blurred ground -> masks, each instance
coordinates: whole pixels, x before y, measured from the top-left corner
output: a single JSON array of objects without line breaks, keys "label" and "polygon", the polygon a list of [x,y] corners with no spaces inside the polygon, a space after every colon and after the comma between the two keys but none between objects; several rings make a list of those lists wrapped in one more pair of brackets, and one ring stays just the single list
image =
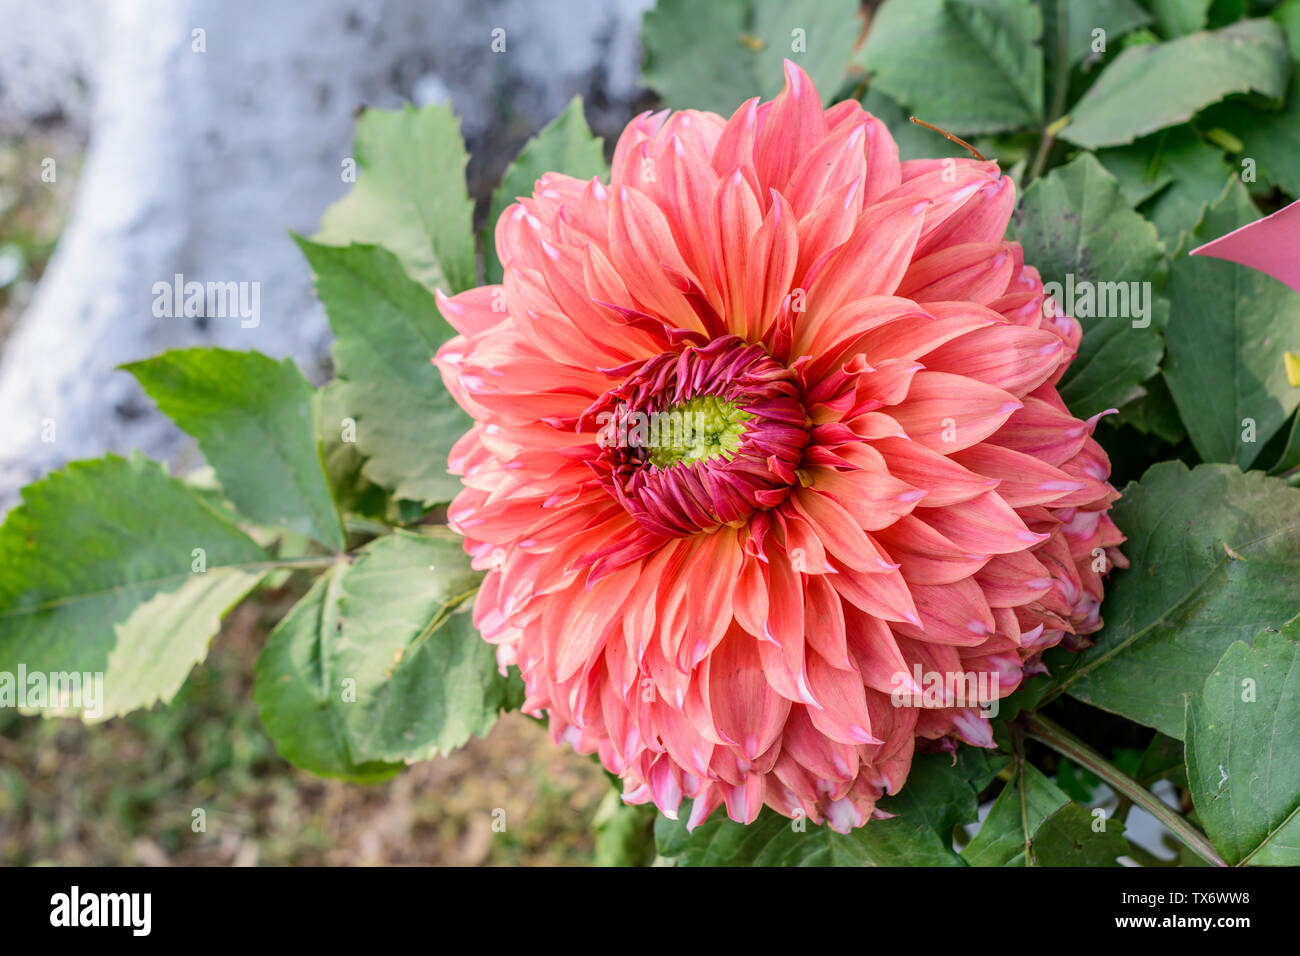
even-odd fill
[{"label": "blurred ground", "polygon": [[[273,620],[301,592],[297,589],[266,594],[232,611],[206,662],[197,668],[173,704],[87,728],[73,721],[23,717],[11,710],[0,710],[0,865],[343,865],[404,864],[479,865],[561,865],[591,862],[594,846],[593,817],[610,784],[596,763],[552,742],[543,726],[516,713],[501,720],[489,736],[448,757],[414,766],[385,784],[364,786],[323,779],[295,770],[278,757],[260,726],[252,699],[252,668]],[[207,832],[193,832],[194,810],[203,809]],[[504,810],[505,829],[494,833],[493,820]]]}]

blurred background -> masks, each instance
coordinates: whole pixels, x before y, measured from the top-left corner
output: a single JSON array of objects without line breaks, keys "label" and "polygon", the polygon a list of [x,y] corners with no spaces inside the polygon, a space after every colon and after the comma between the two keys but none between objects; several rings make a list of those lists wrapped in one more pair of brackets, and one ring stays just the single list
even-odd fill
[{"label": "blurred background", "polygon": [[[281,0],[0,0],[0,397],[0,513],[15,503],[20,486],[66,461],[137,448],[182,470],[198,462],[198,454],[115,365],[169,348],[209,344],[292,356],[316,383],[328,379],[330,332],[311,290],[311,273],[288,233],[313,234],[325,208],[350,188],[339,172],[350,154],[357,109],[451,101],[470,149],[469,185],[483,215],[490,190],[525,140],[581,93],[589,124],[609,141],[652,99],[638,85],[640,16],[651,0],[322,1],[306,4]],[[560,864],[591,861],[601,803],[612,790],[597,764],[551,742],[543,726],[516,713],[501,719],[487,739],[376,786],[351,785],[298,772],[278,757],[259,724],[251,693],[253,664],[273,621],[298,595],[293,583],[237,607],[173,704],[89,728],[0,709],[0,864]],[[235,320],[153,317],[151,286],[177,273],[191,280],[260,282],[261,323],[252,329]],[[206,812],[206,832],[193,832],[193,810]],[[506,831],[491,830],[496,809],[505,810]],[[41,440],[46,421],[55,422],[55,441]]]}]

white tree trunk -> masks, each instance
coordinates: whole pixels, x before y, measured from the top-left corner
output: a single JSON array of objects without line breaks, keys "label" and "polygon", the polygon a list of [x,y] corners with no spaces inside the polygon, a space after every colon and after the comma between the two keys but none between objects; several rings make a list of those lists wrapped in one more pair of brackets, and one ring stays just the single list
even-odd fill
[{"label": "white tree trunk", "polygon": [[[327,373],[330,333],[289,230],[312,234],[325,207],[347,189],[339,173],[350,152],[355,108],[451,97],[473,151],[471,181],[489,182],[523,138],[557,114],[572,95],[596,88],[605,111],[592,117],[596,126],[623,120],[636,90],[638,21],[649,0],[464,3],[249,0],[119,0],[103,5],[0,0],[0,23],[25,22],[0,44],[0,63],[15,64],[8,47],[44,37],[36,67],[0,66],[0,89],[25,85],[26,95],[0,94],[0,122],[13,126],[15,111],[35,112],[76,94],[77,85],[36,79],[44,71],[86,71],[94,88],[89,147],[68,225],[33,301],[0,356],[0,508],[13,504],[18,487],[66,461],[136,448],[182,466],[198,462],[197,454],[117,365],[170,348],[205,344],[293,357],[314,380]],[[261,322],[254,328],[239,318],[155,317],[153,286],[178,274],[187,281],[257,283]],[[491,53],[492,29],[506,29],[507,53]],[[66,62],[49,53],[49,37],[66,36]],[[49,188],[74,188],[62,175]],[[75,122],[77,103],[64,110]]]}]

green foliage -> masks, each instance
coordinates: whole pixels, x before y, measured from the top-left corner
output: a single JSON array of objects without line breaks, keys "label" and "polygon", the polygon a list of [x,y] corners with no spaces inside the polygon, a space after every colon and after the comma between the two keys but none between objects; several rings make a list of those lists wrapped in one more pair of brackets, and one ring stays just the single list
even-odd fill
[{"label": "green foliage", "polygon": [[978,832],[961,853],[965,861],[971,866],[1033,866],[1118,865],[1117,857],[1127,852],[1120,820],[1106,820],[1103,829],[1094,829],[1095,818],[1033,766],[1022,761],[1012,782],[999,794]]},{"label": "green foliage", "polygon": [[335,565],[313,587],[272,634],[258,666],[255,696],[264,724],[281,754],[297,765],[319,774],[359,780],[381,779],[408,763],[449,752],[489,729],[509,699],[509,681],[498,673],[494,650],[478,636],[463,605],[475,593],[480,575],[472,570],[456,536],[443,530],[418,534],[401,531],[379,538],[360,552],[354,562]]},{"label": "green foliage", "polygon": [[1215,846],[1229,864],[1300,865],[1300,737],[1295,733],[1300,720],[1300,621],[1294,619],[1279,631],[1268,629],[1256,636],[1252,647],[1243,642],[1232,643],[1207,679],[1200,694],[1188,697],[1186,713],[1187,774],[1198,814]]},{"label": "green foliage", "polygon": [[659,94],[665,104],[673,108],[707,109],[729,116],[745,101],[757,95],[769,100],[781,90],[784,80],[782,61],[788,58],[802,66],[825,97],[833,96],[843,79],[853,45],[862,25],[856,0],[713,0],[705,5],[684,0],[661,0],[644,18],[642,39],[645,55],[641,81]]},{"label": "green foliage", "polygon": [[[1236,462],[1243,469],[1251,467],[1262,448],[1300,405],[1300,391],[1289,384],[1282,353],[1300,344],[1300,296],[1275,279],[1247,267],[1208,257],[1181,257],[1173,263],[1167,291],[1176,320],[1170,323],[1164,376],[1194,446],[1204,461]],[[1257,212],[1242,183],[1234,181],[1221,199],[1210,208],[1192,236],[1196,245],[1222,235],[1257,218]]]},{"label": "green foliage", "polygon": [[1178,462],[1166,462],[1153,467],[1139,483],[1128,485],[1112,516],[1128,537],[1124,549],[1132,568],[1112,576],[1105,605],[1105,625],[1092,648],[1083,653],[1063,675],[1061,685],[1071,695],[1181,739],[1183,732],[1183,695],[1198,692],[1229,644],[1250,639],[1262,628],[1287,620],[1297,612],[1295,582],[1300,574],[1300,491],[1258,472],[1243,474],[1234,466],[1206,464],[1190,469]]},{"label": "green foliage", "polygon": [[157,464],[137,456],[127,460],[113,457],[75,463],[24,489],[22,503],[10,513],[0,531],[0,672],[102,674],[102,703],[83,705],[91,718],[105,718],[170,699],[205,652],[226,611],[256,585],[266,567],[267,554],[247,535]]},{"label": "green foliage", "polygon": [[[1084,333],[1078,354],[1058,389],[1073,413],[1084,418],[1127,403],[1142,395],[1141,384],[1156,372],[1163,349],[1162,334],[1168,312],[1167,303],[1153,295],[1148,303],[1151,311],[1143,320],[1133,317],[1132,283],[1151,283],[1145,288],[1158,289],[1163,280],[1165,251],[1154,230],[1124,199],[1118,182],[1087,153],[1029,186],[1012,221],[1012,232],[1025,249],[1025,261],[1038,267],[1045,284],[1056,282],[1061,290],[1092,287],[1101,291],[1118,282],[1130,306],[1126,309],[1102,304],[1103,294],[1098,291],[1091,312],[1109,312],[1104,316],[1079,318]],[[1067,300],[1057,304],[1070,315],[1077,311]]]},{"label": "green foliage", "polygon": [[336,409],[355,422],[357,451],[367,459],[361,473],[370,480],[389,489],[394,497],[434,503],[449,500],[459,488],[459,480],[447,473],[447,457],[453,444],[468,428],[471,421],[448,394],[430,361],[440,345],[456,333],[439,314],[433,293],[407,275],[397,257],[383,247],[358,245],[338,247],[298,240],[316,275],[316,288],[336,336],[333,349],[337,378]]},{"label": "green foliage", "polygon": [[366,110],[359,121],[353,158],[360,169],[354,188],[325,212],[317,241],[331,245],[380,244],[396,255],[408,273],[428,288],[459,292],[476,284],[475,245],[472,224],[473,205],[466,190],[463,172],[468,159],[455,117],[446,105],[432,105],[419,109],[409,107],[393,112]]},{"label": "green foliage", "polygon": [[1219,31],[1194,34],[1161,44],[1132,47],[1119,54],[1070,112],[1070,121],[1061,134],[1066,141],[1091,149],[1125,144],[1155,131],[1189,121],[1199,111],[1233,93],[1256,92],[1279,101],[1285,94],[1289,66],[1286,46],[1280,28],[1270,20],[1248,20]]},{"label": "green foliage", "polygon": [[[314,390],[289,358],[279,363],[259,353],[208,348],[168,351],[156,357],[124,366],[175,423],[196,438],[224,493],[242,514],[259,523],[292,529],[338,551],[344,547],[343,530],[324,475],[314,416]],[[249,456],[252,448],[260,449],[260,455]]]},{"label": "green foliage", "polygon": [[872,86],[894,98],[924,120],[959,135],[1001,132],[1041,124],[1044,114],[1043,94],[1042,15],[1031,0],[890,0],[877,11],[859,60],[872,75]]}]

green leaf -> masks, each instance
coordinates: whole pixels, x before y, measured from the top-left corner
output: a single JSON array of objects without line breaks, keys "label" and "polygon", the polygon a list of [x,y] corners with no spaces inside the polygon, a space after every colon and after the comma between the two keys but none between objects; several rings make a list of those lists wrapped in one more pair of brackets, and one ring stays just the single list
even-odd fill
[{"label": "green leaf", "polygon": [[1032,0],[888,0],[873,17],[867,40],[858,59],[873,75],[872,86],[895,99],[924,120],[959,135],[1000,132],[1043,124],[1043,91],[1042,16]]},{"label": "green leaf", "polygon": [[1202,30],[1207,25],[1209,9],[1214,0],[1148,0],[1148,5],[1152,12],[1159,30],[1166,38],[1174,38]]},{"label": "green leaf", "polygon": [[594,866],[644,866],[652,862],[654,857],[654,826],[657,814],[653,804],[632,805],[623,803],[618,791],[611,789],[602,800],[592,823],[595,834]]},{"label": "green leaf", "polygon": [[1242,159],[1254,161],[1256,174],[1294,197],[1300,196],[1300,162],[1295,161],[1300,152],[1300,0],[1288,0],[1273,11],[1272,18],[1283,28],[1291,60],[1291,71],[1283,109],[1271,111],[1260,110],[1238,102],[1227,103],[1206,115],[1206,124],[1215,124],[1227,129],[1244,144]]},{"label": "green leaf", "polygon": [[[1210,257],[1180,257],[1172,264],[1167,292],[1174,317],[1168,327],[1165,378],[1192,442],[1203,460],[1238,463],[1243,469],[1249,467],[1264,446],[1300,404],[1300,391],[1289,385],[1282,354],[1300,342],[1300,296],[1279,281],[1247,267]],[[1234,180],[1221,200],[1212,205],[1191,236],[1194,244],[1210,241],[1260,217],[1243,184]]]},{"label": "green leaf", "polygon": [[1073,800],[1086,804],[1092,802],[1093,794],[1101,780],[1085,768],[1080,768],[1067,759],[1062,758],[1059,765],[1055,782],[1058,787],[1070,796]]},{"label": "green leaf", "polygon": [[23,503],[11,511],[0,531],[0,671],[55,672],[102,673],[105,695],[100,716],[106,718],[171,698],[206,651],[224,613],[254,587],[264,571],[267,555],[252,540],[183,483],[168,476],[161,466],[136,455],[128,460],[113,457],[73,463],[23,490]]},{"label": "green leaf", "polygon": [[686,830],[690,804],[683,804],[676,821],[661,816],[655,824],[658,853],[682,866],[961,866],[963,861],[952,849],[952,828],[976,818],[976,791],[947,755],[937,754],[916,757],[906,784],[898,795],[881,802],[881,808],[898,815],[888,820],[872,820],[848,834],[839,834],[824,826],[812,826],[804,819],[790,820],[766,808],[752,825],[746,826],[729,820],[721,807],[691,833]]},{"label": "green leaf", "polygon": [[[1123,835],[1125,828],[1123,821],[1115,817],[1105,817],[1103,825],[1096,810],[1090,811],[1076,803],[1070,802],[1043,821],[1033,838],[1032,851],[1036,865],[1052,867],[1108,867],[1121,866],[1117,858],[1128,853],[1128,845]],[[1099,824],[1105,827],[1099,831],[1094,828]]]},{"label": "green leaf", "polygon": [[1075,697],[1181,739],[1183,732],[1183,694],[1197,692],[1227,647],[1234,641],[1251,639],[1261,628],[1294,615],[1297,609],[1295,582],[1300,576],[1300,491],[1259,472],[1242,473],[1233,466],[1206,463],[1190,470],[1180,462],[1164,462],[1152,467],[1138,483],[1129,483],[1111,515],[1128,540],[1122,548],[1132,567],[1112,574],[1103,611],[1105,626],[1096,636],[1096,643],[1059,674],[1061,686]]},{"label": "green leaf", "polygon": [[667,107],[712,110],[728,117],[744,102],[757,94],[768,100],[779,93],[784,83],[783,59],[790,59],[804,69],[828,103],[840,86],[862,24],[856,0],[713,0],[706,5],[682,0],[660,0],[644,17],[641,38],[645,53],[641,82],[658,93]]},{"label": "green leaf", "polygon": [[1205,143],[1189,127],[1177,127],[1143,138],[1130,145],[1101,151],[1096,156],[1119,180],[1126,198],[1135,206],[1154,195],[1148,214],[1169,249],[1178,249],[1185,233],[1190,232],[1201,219],[1206,207],[1222,195],[1233,170],[1219,150]]},{"label": "green leaf", "polygon": [[403,764],[353,759],[344,725],[335,718],[334,708],[342,705],[343,687],[331,678],[328,641],[332,639],[331,629],[337,624],[337,588],[339,572],[335,568],[321,576],[275,628],[257,662],[254,696],[263,724],[280,754],[295,765],[323,776],[340,777],[357,782],[378,782],[402,770]]},{"label": "green leaf", "polygon": [[1151,22],[1151,16],[1133,0],[1039,0],[1044,22],[1043,44],[1047,59],[1049,72],[1054,72],[1061,35],[1059,31],[1064,27],[1065,65],[1071,69],[1089,57],[1098,58],[1103,54],[1093,54],[1094,30],[1103,30],[1107,48],[1119,38],[1139,27]]},{"label": "green leaf", "polygon": [[1200,820],[1213,844],[1228,864],[1300,865],[1300,736],[1295,732],[1300,724],[1300,619],[1294,619],[1279,632],[1270,628],[1257,636],[1252,647],[1240,642],[1232,644],[1206,681],[1201,695],[1188,697],[1186,712],[1187,769],[1191,792]]},{"label": "green leaf", "polygon": [[353,157],[362,172],[350,192],[326,210],[316,240],[329,245],[381,244],[397,255],[407,272],[429,289],[440,288],[455,293],[476,285],[475,245],[472,227],[473,205],[466,188],[464,170],[468,159],[455,117],[447,105],[431,105],[418,109],[409,105],[397,111],[365,110],[358,123]]},{"label": "green leaf", "polygon": [[1152,435],[1172,445],[1178,445],[1187,435],[1163,376],[1158,375],[1143,383],[1144,395],[1120,409],[1119,420],[1132,426],[1143,434]]},{"label": "green leaf", "polygon": [[1028,858],[1026,852],[1043,821],[1069,802],[1069,797],[1036,768],[1022,762],[1014,780],[1003,789],[995,801],[979,830],[962,852],[963,859],[971,866],[1024,866]]},{"label": "green leaf", "polygon": [[1168,779],[1177,788],[1183,789],[1186,785],[1184,747],[1182,742],[1158,732],[1141,755],[1137,766],[1130,776],[1145,789],[1149,789],[1161,779]]},{"label": "green leaf", "polygon": [[488,219],[488,231],[484,248],[488,283],[502,282],[502,267],[496,252],[493,231],[502,212],[520,196],[532,196],[536,180],[548,172],[557,172],[582,180],[598,177],[608,178],[609,169],[604,157],[601,139],[592,135],[584,117],[581,97],[575,97],[561,114],[527,142],[519,154],[507,169],[500,184],[493,193]]},{"label": "green leaf", "polygon": [[[1117,181],[1089,154],[1082,155],[1029,186],[1012,220],[1013,236],[1023,245],[1025,262],[1038,268],[1045,284],[1056,283],[1062,294],[1056,298],[1061,308],[1078,319],[1084,332],[1078,355],[1060,384],[1060,394],[1074,414],[1085,418],[1141,397],[1141,384],[1156,372],[1163,349],[1162,333],[1168,306],[1154,294],[1163,277],[1164,249],[1151,225],[1126,203]],[[1138,317],[1137,300],[1145,301],[1146,316]]]},{"label": "green leaf", "polygon": [[450,500],[460,489],[459,479],[447,473],[447,454],[472,423],[446,390],[431,360],[440,345],[456,334],[438,312],[434,295],[403,272],[400,262],[387,250],[374,246],[334,247],[298,240],[316,275],[316,288],[337,338],[332,350],[339,381],[337,403],[356,423],[357,448],[367,459],[362,472],[368,479],[391,490],[395,497],[433,503]]},{"label": "green leaf", "polygon": [[1300,466],[1300,414],[1293,416],[1289,428],[1285,430],[1285,442],[1277,461],[1268,470],[1270,474],[1284,474]]},{"label": "green leaf", "polygon": [[1115,866],[1117,857],[1126,852],[1122,821],[1108,818],[1101,833],[1093,830],[1093,816],[1032,765],[1022,762],[1014,779],[999,794],[978,832],[961,854],[970,866]]},{"label": "green leaf", "polygon": [[1086,94],[1070,109],[1070,122],[1059,135],[1061,139],[1089,149],[1126,144],[1162,128],[1187,122],[1200,110],[1231,94],[1253,91],[1278,100],[1285,94],[1289,66],[1284,38],[1277,24],[1265,19],[1245,20],[1218,31],[1198,33],[1160,44],[1129,47],[1110,63]]},{"label": "green leaf", "polygon": [[249,519],[262,524],[287,527],[338,551],[344,547],[343,530],[325,478],[314,416],[314,390],[290,358],[279,362],[259,353],[230,351],[216,348],[172,350],[152,358],[121,366],[132,373],[164,413],[195,438],[229,500]]},{"label": "green leaf", "polygon": [[481,575],[471,569],[458,537],[446,530],[422,534],[399,531],[368,544],[353,564],[339,566],[298,605],[273,633],[258,663],[255,695],[264,723],[280,753],[298,766],[322,775],[364,779],[386,776],[398,765],[424,760],[460,747],[473,735],[486,734],[510,699],[511,683],[498,672],[495,651],[474,629],[465,602],[475,593]]}]

